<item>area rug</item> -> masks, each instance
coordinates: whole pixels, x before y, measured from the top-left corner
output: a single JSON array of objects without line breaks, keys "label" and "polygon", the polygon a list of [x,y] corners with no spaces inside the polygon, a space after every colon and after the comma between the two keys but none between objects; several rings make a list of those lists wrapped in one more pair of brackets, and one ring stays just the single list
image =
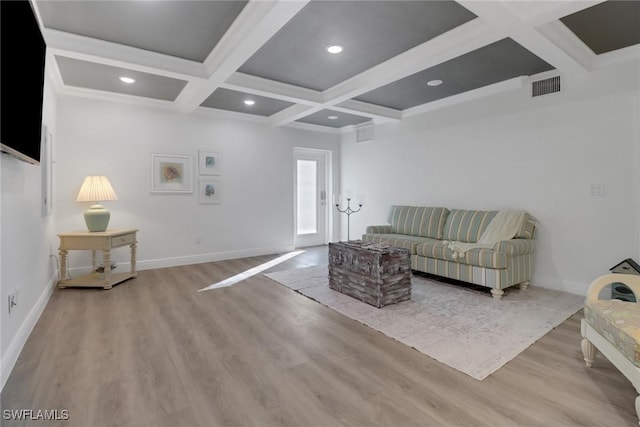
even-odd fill
[{"label": "area rug", "polygon": [[501,300],[494,300],[490,294],[476,289],[453,285],[417,276],[412,277],[412,299],[379,309],[333,290],[328,287],[328,271],[326,265],[305,268],[265,274],[268,278],[374,329],[478,380],[483,380],[583,307],[585,297],[532,286],[528,290],[509,289]]}]

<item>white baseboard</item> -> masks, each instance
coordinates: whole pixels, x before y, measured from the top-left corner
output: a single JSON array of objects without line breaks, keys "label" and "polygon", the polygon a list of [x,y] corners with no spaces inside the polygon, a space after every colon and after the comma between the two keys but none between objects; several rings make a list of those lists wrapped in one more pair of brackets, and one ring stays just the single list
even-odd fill
[{"label": "white baseboard", "polygon": [[554,290],[561,291],[577,295],[586,296],[589,284],[582,283],[564,280],[563,279],[534,275],[531,281],[531,285]]},{"label": "white baseboard", "polygon": [[[137,270],[147,270],[151,269],[172,267],[195,264],[256,256],[286,253],[295,250],[295,246],[291,246],[260,248],[257,248],[192,255],[158,259],[144,260],[138,260],[136,264]],[[91,271],[91,266],[70,268],[70,273],[72,276],[80,274],[85,274]],[[125,271],[130,267],[130,262],[118,262],[118,271]]]},{"label": "white baseboard", "polygon": [[1,356],[0,365],[1,378],[0,379],[1,383],[0,390],[2,390],[12,371],[23,348],[35,325],[39,319],[51,296],[57,282],[57,272],[54,272],[48,283],[38,299],[31,309],[23,322],[18,329],[15,335],[11,341],[5,353]]}]

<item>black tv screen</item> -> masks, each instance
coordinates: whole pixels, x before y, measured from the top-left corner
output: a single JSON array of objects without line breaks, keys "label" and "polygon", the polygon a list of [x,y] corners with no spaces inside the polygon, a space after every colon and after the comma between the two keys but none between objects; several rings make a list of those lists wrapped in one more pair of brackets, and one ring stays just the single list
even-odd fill
[{"label": "black tv screen", "polygon": [[0,138],[1,150],[29,163],[39,164],[40,159],[42,128],[42,110],[46,46],[30,2],[25,1],[0,1]]}]

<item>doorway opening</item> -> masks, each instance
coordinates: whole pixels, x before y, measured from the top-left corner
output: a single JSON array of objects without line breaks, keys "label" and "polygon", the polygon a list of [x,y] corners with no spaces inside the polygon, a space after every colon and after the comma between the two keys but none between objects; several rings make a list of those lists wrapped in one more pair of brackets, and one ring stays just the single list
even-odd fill
[{"label": "doorway opening", "polygon": [[331,152],[326,150],[294,148],[294,247],[303,247],[327,244],[329,240],[328,236],[330,205],[328,201],[328,192],[330,177],[330,166]]}]

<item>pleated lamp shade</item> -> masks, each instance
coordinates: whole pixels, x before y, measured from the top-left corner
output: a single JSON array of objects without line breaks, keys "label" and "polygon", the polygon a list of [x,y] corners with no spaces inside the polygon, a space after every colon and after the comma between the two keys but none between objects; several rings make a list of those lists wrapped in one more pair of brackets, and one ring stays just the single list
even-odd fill
[{"label": "pleated lamp shade", "polygon": [[106,176],[87,176],[84,180],[77,197],[76,201],[81,202],[93,202],[94,204],[85,212],[84,216],[87,227],[90,232],[106,231],[110,218],[110,212],[98,203],[104,201],[117,200],[117,196],[111,184]]}]

